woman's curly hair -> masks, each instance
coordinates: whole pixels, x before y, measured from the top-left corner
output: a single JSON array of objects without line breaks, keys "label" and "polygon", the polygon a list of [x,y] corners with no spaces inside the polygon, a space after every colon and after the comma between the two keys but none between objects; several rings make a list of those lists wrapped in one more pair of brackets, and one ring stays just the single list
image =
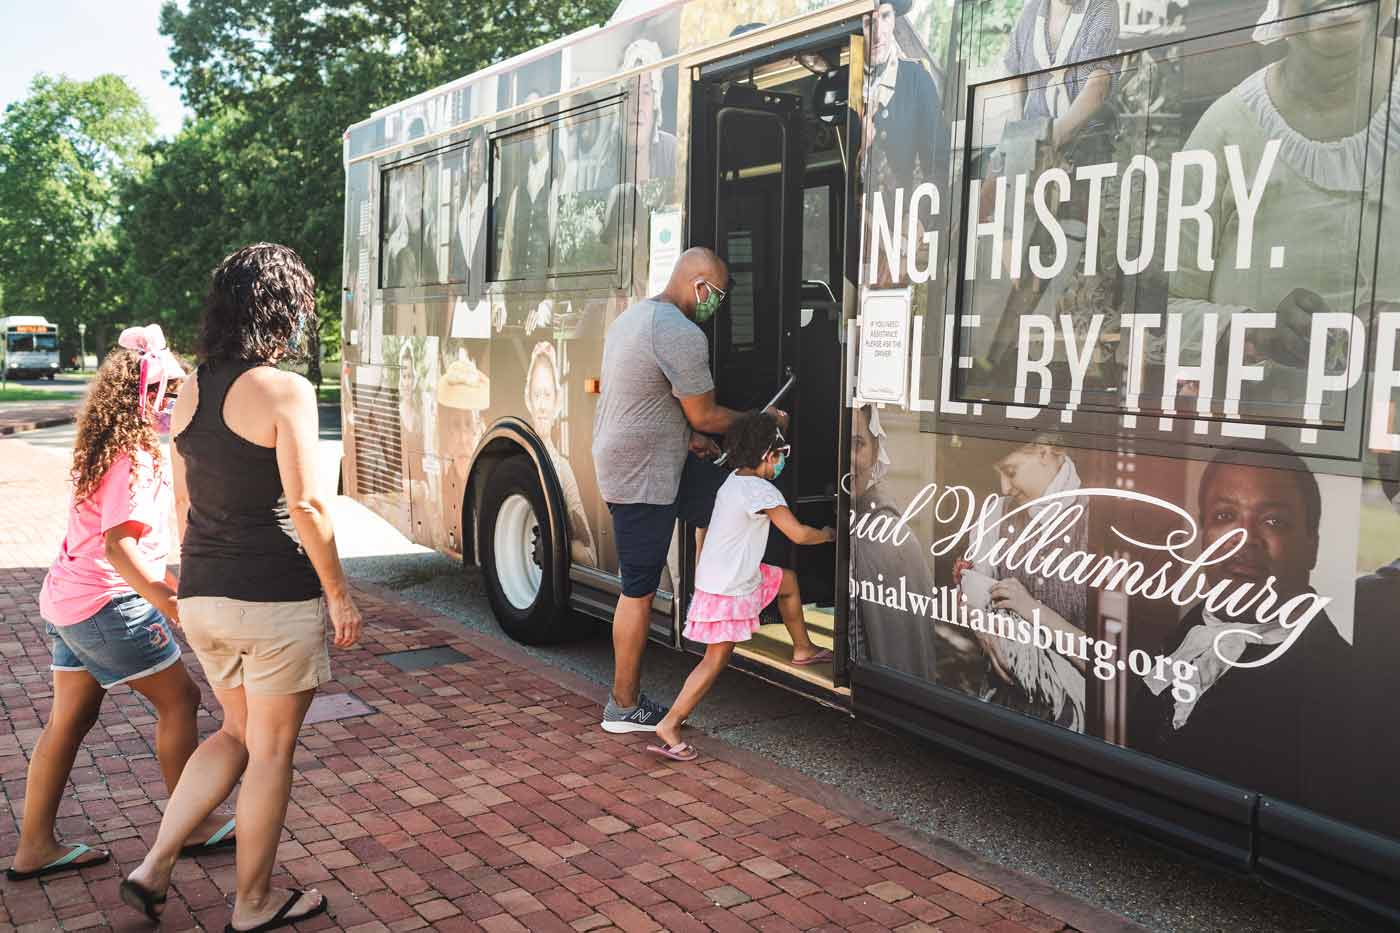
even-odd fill
[{"label": "woman's curly hair", "polygon": [[213,363],[228,361],[269,362],[290,359],[298,355],[298,337],[316,327],[315,280],[298,254],[287,246],[259,242],[242,248],[225,258],[213,271],[197,345],[198,360]]},{"label": "woman's curly hair", "polygon": [[94,494],[114,461],[121,453],[133,458],[138,451],[144,451],[157,460],[162,456],[153,421],[140,407],[140,354],[135,351],[118,347],[109,353],[95,375],[80,414],[73,454],[72,476],[75,501],[80,502]]},{"label": "woman's curly hair", "polygon": [[757,469],[774,445],[780,433],[777,418],[765,411],[752,411],[744,414],[734,421],[725,436],[724,447],[730,464],[737,468]]}]

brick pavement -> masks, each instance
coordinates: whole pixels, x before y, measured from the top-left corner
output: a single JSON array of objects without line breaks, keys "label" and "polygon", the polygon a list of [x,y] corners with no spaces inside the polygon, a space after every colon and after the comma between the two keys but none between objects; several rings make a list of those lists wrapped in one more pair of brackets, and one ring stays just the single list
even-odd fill
[{"label": "brick pavement", "polygon": [[[602,688],[545,666],[504,643],[473,634],[384,590],[361,587],[367,634],[361,647],[333,655],[334,692],[350,692],[374,709],[370,715],[306,726],[301,739],[277,883],[316,886],[330,897],[331,915],[300,924],[299,929],[545,931],[626,930],[940,930],[946,933],[1137,929],[1126,921],[910,829],[833,789],[714,739],[701,739],[702,760],[673,767],[643,754],[644,738],[605,735],[596,725]],[[163,792],[152,748],[151,709],[127,688],[114,692],[77,763],[59,827],[68,838],[99,841],[113,851],[114,862],[37,884],[0,883],[0,929],[147,929],[116,897],[119,874],[138,862],[159,821]],[[14,852],[27,757],[50,705],[47,651],[34,605],[44,567],[62,532],[62,458],[16,440],[0,441],[0,490],[14,519],[0,533],[0,783],[7,805],[0,814],[0,864]],[[233,855],[223,854],[180,862],[162,929],[223,929],[233,886]],[[467,661],[405,674],[382,659],[389,652],[447,645],[471,656]],[[200,727],[215,729],[217,708],[207,691]],[[191,653],[186,655],[202,688],[206,686]]]},{"label": "brick pavement", "polygon": [[16,402],[0,404],[0,436],[6,436],[47,427],[51,427],[72,422],[75,418],[82,400],[72,399],[61,400],[26,402]]}]

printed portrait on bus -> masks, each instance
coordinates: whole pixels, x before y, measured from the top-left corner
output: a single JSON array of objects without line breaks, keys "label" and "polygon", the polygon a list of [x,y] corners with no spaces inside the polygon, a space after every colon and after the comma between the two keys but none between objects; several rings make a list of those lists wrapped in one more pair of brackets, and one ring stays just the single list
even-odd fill
[{"label": "printed portrait on bus", "polygon": [[[894,199],[898,196],[905,205],[912,200],[917,187],[928,182],[936,186],[940,203],[946,196],[950,137],[942,100],[941,75],[930,49],[907,22],[914,0],[893,0],[879,4],[874,19],[866,98],[869,110],[861,148],[867,182],[874,196],[881,199],[886,218],[895,215]],[[903,279],[905,270],[882,264],[871,284],[890,284]],[[926,229],[911,235],[909,249],[918,249],[925,240]],[[931,230],[936,222],[931,217],[925,227]]]},{"label": "printed portrait on bus", "polygon": [[[1128,746],[1228,781],[1327,813],[1336,812],[1337,798],[1351,786],[1358,740],[1356,710],[1348,700],[1355,688],[1354,532],[1358,518],[1359,480],[1317,475],[1282,444],[1268,446],[1267,467],[1258,456],[1227,447],[1204,464],[1156,459],[1138,463],[1138,472],[1175,473],[1188,487],[1190,520],[1179,526],[1200,541],[1190,585],[1159,597],[1150,585],[1130,598],[1126,622],[1127,644],[1151,657],[1151,670],[1144,674],[1134,652],[1127,700]],[[1160,561],[1162,552],[1130,547],[1129,552],[1152,570]],[[1321,560],[1323,541],[1327,541],[1327,560]]]},{"label": "printed portrait on bus", "polygon": [[415,286],[419,281],[419,258],[422,242],[422,181],[423,163],[415,163],[385,172],[383,181],[386,206],[381,228],[383,239],[381,250],[383,268],[381,285],[386,288]]},{"label": "printed portrait on bus", "polygon": [[442,490],[436,457],[438,424],[436,389],[439,381],[439,337],[386,337],[386,349],[397,361],[397,377],[403,469],[415,525],[420,539],[435,542],[443,539],[445,527],[441,510],[434,497]]},{"label": "printed portrait on bus", "polygon": [[[1224,346],[1226,332],[1241,314],[1273,314],[1273,321],[1249,331],[1245,345],[1246,362],[1263,367],[1262,378],[1245,381],[1239,405],[1243,418],[1300,420],[1308,381],[1313,323],[1325,314],[1353,314],[1374,286],[1365,257],[1380,231],[1387,238],[1400,233],[1396,211],[1381,212],[1381,192],[1400,182],[1400,99],[1390,94],[1393,40],[1377,43],[1378,31],[1394,18],[1395,0],[1312,11],[1326,5],[1303,0],[1273,0],[1252,36],[1277,60],[1257,70],[1213,101],[1184,143],[1194,160],[1210,166],[1211,173],[1189,172],[1181,201],[1207,205],[1206,222],[1182,225],[1181,268],[1170,276],[1170,314],[1182,318],[1182,356],[1193,360],[1214,341]],[[1321,347],[1326,373],[1347,369],[1347,328],[1332,330]],[[1149,345],[1148,360],[1158,364],[1166,351],[1161,337]],[[1256,180],[1254,191],[1230,180],[1241,167]],[[1321,415],[1334,421],[1340,414],[1333,409]],[[1392,301],[1400,294],[1377,294]],[[1252,242],[1252,256],[1241,252]]]},{"label": "printed portrait on bus", "polygon": [[[855,657],[923,679],[938,677],[940,660],[947,664],[957,652],[940,652],[939,635],[932,622],[881,601],[863,601],[857,598],[851,601],[850,624],[851,652]],[[905,504],[897,495],[889,478],[892,461],[887,435],[875,405],[861,405],[853,415],[850,488],[852,522],[897,521]],[[874,539],[853,539],[850,555],[852,581],[868,580],[883,584],[884,580],[919,593],[932,592],[933,580],[926,554],[916,535],[900,544]]]},{"label": "printed portrait on bus", "polygon": [[547,341],[540,341],[532,350],[525,377],[525,408],[553,463],[565,501],[571,556],[575,562],[588,566],[597,566],[597,555],[589,520],[574,471],[566,454],[567,426],[564,419],[566,398],[555,346]]},{"label": "printed portrait on bus", "polygon": [[[548,269],[553,195],[551,187],[551,131],[549,127],[537,127],[494,141],[495,182],[493,214],[496,218],[495,279],[543,278]],[[525,103],[537,102],[543,95],[533,89],[524,96]],[[524,120],[537,120],[545,114],[537,108],[526,112]]]},{"label": "printed portrait on bus", "polygon": [[484,143],[479,137],[458,153],[456,157],[461,163],[455,176],[459,185],[453,209],[453,221],[450,280],[455,282],[482,281],[485,276],[472,274],[483,255],[489,192],[486,179],[486,158],[483,152]]},{"label": "printed portrait on bus", "polygon": [[487,427],[483,414],[491,404],[491,380],[487,373],[489,345],[482,341],[443,340],[442,345],[442,373],[436,384],[437,430],[441,492],[435,501],[440,502],[450,529],[455,535],[460,535],[460,512],[472,461]]}]

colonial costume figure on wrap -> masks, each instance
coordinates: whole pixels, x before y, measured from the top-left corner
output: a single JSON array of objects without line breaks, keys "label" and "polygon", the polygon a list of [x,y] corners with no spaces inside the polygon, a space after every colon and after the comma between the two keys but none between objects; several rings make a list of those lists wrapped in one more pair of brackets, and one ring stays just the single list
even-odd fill
[{"label": "colonial costume figure on wrap", "polygon": [[1051,629],[1058,639],[1045,649],[992,633],[976,633],[986,657],[982,698],[1082,733],[1086,724],[1086,663],[1071,652],[1056,651],[1056,642],[1074,645],[1085,631],[1088,614],[1088,587],[1026,572],[1023,566],[1011,571],[987,558],[993,541],[1009,537],[1033,521],[1049,522],[1068,509],[1085,510],[1065,533],[1065,551],[1087,550],[1088,533],[1087,499],[1062,495],[1083,488],[1074,462],[1056,436],[1041,435],[999,460],[996,466],[1003,496],[982,523],[990,538],[974,543],[967,560],[960,561],[954,572],[971,608],[1008,613]]},{"label": "colonial costume figure on wrap", "polygon": [[[1245,363],[1263,366],[1263,379],[1244,382],[1240,410],[1243,418],[1276,416],[1278,405],[1295,418],[1305,391],[1312,317],[1319,313],[1356,311],[1357,296],[1394,301],[1400,282],[1394,275],[1374,283],[1365,251],[1400,234],[1400,214],[1381,211],[1381,193],[1400,184],[1400,97],[1373,92],[1391,86],[1394,39],[1377,37],[1378,29],[1394,17],[1395,0],[1337,8],[1305,16],[1313,5],[1303,0],[1272,0],[1253,36],[1258,43],[1286,43],[1287,53],[1219,98],[1203,115],[1184,148],[1209,151],[1215,158],[1214,196],[1206,202],[1213,238],[1200,243],[1200,224],[1182,224],[1179,270],[1171,275],[1168,313],[1182,318],[1182,359],[1199,359],[1208,315],[1216,322],[1213,338],[1220,346],[1235,312],[1276,313],[1275,326],[1251,331]],[[1242,214],[1227,170],[1229,151],[1252,180],[1270,162],[1267,184],[1254,209],[1252,256],[1236,256]],[[1346,331],[1334,331],[1327,347],[1327,373],[1348,366]],[[1164,331],[1148,334],[1147,361],[1160,366],[1164,356]],[[1204,175],[1189,171],[1182,203],[1199,203]],[[1228,354],[1216,352],[1216,365],[1224,367]],[[1340,417],[1340,410],[1321,413],[1324,418]]]},{"label": "colonial costume figure on wrap", "polygon": [[[872,191],[882,200],[886,217],[895,218],[894,201],[896,190],[903,190],[906,205],[916,187],[924,182],[938,184],[941,196],[946,190],[946,158],[939,155],[948,151],[948,135],[939,88],[922,61],[902,55],[897,28],[911,10],[913,0],[886,0],[877,7],[868,96],[871,113],[866,121],[862,152],[868,161],[867,174]],[[900,276],[902,270],[883,268],[877,273],[880,283],[890,284]]]},{"label": "colonial costume figure on wrap", "polygon": [[586,566],[597,566],[596,551],[588,517],[584,508],[577,480],[569,461],[555,438],[556,430],[562,431],[561,420],[565,398],[560,378],[556,352],[552,343],[542,341],[535,345],[526,373],[525,403],[535,427],[545,445],[559,479],[567,512],[567,522],[572,560]]},{"label": "colonial costume figure on wrap", "polygon": [[[907,613],[898,608],[856,599],[852,602],[850,633],[852,656],[923,679],[943,681],[937,675],[938,641],[934,620]],[[887,438],[874,405],[857,408],[853,421],[851,491],[852,524],[884,515],[892,524],[901,517],[904,508],[891,498],[884,482],[892,464],[885,446]],[[850,573],[854,580],[876,582],[881,575],[885,583],[897,586],[902,578],[909,592],[933,593],[933,579],[924,548],[913,534],[902,544],[884,543],[854,537],[851,542]],[[857,583],[852,596],[860,591]]]},{"label": "colonial costume figure on wrap", "polygon": [[[1186,614],[1175,633],[1160,645],[1160,653],[1194,671],[1184,679],[1171,669],[1150,672],[1144,683],[1155,698],[1153,729],[1135,747],[1254,791],[1327,812],[1338,793],[1352,783],[1355,771],[1347,753],[1349,722],[1363,713],[1346,699],[1353,686],[1346,674],[1353,653],[1324,610],[1311,618],[1300,634],[1275,617],[1261,621],[1254,606],[1232,614],[1228,600],[1217,612],[1200,603]],[[1256,590],[1271,586],[1279,605],[1312,592],[1310,579],[1318,559],[1322,506],[1319,484],[1302,460],[1277,442],[1270,444],[1271,461],[1291,461],[1290,468],[1267,468],[1249,464],[1234,450],[1221,451],[1200,476],[1198,495],[1202,548],[1234,536],[1241,542],[1229,556],[1204,568],[1205,581],[1213,586],[1224,581]]]},{"label": "colonial costume figure on wrap", "polygon": [[[516,171],[503,195],[504,203],[496,205],[505,220],[498,233],[498,255],[495,272],[497,278],[514,279],[545,275],[549,262],[550,237],[553,226],[555,188],[551,183],[550,132],[534,129],[528,133],[529,160],[525,167]],[[526,98],[527,103],[540,100],[541,94],[531,91]],[[531,119],[542,114],[531,113]]]},{"label": "colonial costume figure on wrap", "polygon": [[[1050,169],[1064,169],[1073,180],[1076,166],[1111,161],[1114,137],[1113,113],[1105,106],[1114,87],[1119,62],[1111,57],[1118,49],[1119,25],[1117,5],[1109,0],[1028,0],[1014,30],[1004,60],[1007,73],[1018,76],[1005,83],[1012,98],[1011,116],[981,184],[979,212],[983,221],[994,218],[999,177],[1006,179],[1002,215],[1009,218],[1014,178],[1026,174],[1032,187],[1039,176]],[[1053,207],[1068,242],[1069,258],[1059,282],[1048,282],[1030,274],[1026,258],[1034,247],[1047,254],[1055,249],[1050,234],[1030,215],[1019,259],[1021,268],[992,338],[989,362],[1000,379],[1017,356],[1020,318],[1047,303],[1044,314],[1070,313],[1077,320],[1086,316],[1059,308],[1073,283],[1087,237],[1089,183],[1075,180],[1067,201]],[[1058,347],[1054,358],[1065,360],[1064,347]],[[1003,261],[1009,265],[1014,259],[1008,248]]]}]

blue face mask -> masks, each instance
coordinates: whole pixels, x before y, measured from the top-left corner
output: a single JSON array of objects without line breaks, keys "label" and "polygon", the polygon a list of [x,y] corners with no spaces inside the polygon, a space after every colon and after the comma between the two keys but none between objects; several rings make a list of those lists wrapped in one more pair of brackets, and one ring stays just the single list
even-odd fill
[{"label": "blue face mask", "polygon": [[777,479],[781,474],[785,466],[787,458],[786,454],[780,454],[778,459],[773,468],[773,479]]}]

